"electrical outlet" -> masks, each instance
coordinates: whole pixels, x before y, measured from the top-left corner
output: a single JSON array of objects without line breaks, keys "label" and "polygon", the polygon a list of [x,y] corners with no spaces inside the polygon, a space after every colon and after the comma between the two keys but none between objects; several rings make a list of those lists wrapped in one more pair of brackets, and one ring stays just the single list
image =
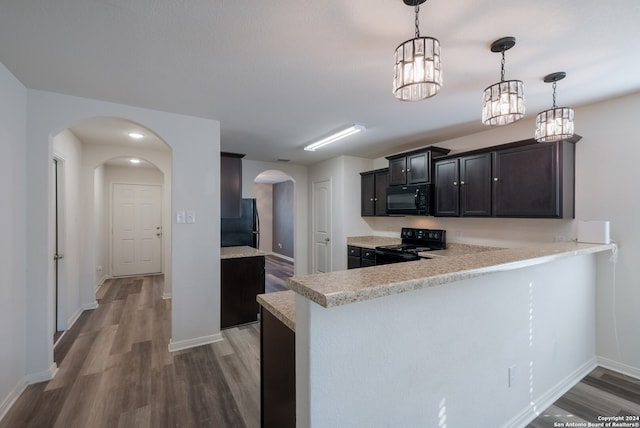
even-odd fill
[{"label": "electrical outlet", "polygon": [[510,388],[514,386],[516,381],[517,376],[516,375],[516,368],[518,368],[514,365],[508,368],[508,387]]}]

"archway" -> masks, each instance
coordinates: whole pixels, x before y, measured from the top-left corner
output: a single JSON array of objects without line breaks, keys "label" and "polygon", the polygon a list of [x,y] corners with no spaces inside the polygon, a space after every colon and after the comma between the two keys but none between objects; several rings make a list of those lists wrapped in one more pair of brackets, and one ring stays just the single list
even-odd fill
[{"label": "archway", "polygon": [[294,198],[295,192],[295,180],[284,172],[277,170],[265,170],[255,177],[254,182],[257,212],[260,219],[260,249],[272,255],[267,258],[265,292],[285,290],[284,281],[287,276],[293,276],[295,261],[294,252],[295,232]]},{"label": "archway", "polygon": [[[129,174],[127,181],[150,182],[162,185],[162,241],[160,245],[162,250],[161,271],[166,274],[165,295],[171,296],[170,260],[171,234],[170,210],[171,204],[171,163],[172,153],[170,147],[151,130],[130,120],[110,117],[96,117],[75,122],[52,137],[52,152],[55,157],[64,160],[64,217],[66,224],[62,227],[61,246],[65,252],[60,271],[64,276],[57,292],[52,293],[58,302],[52,304],[61,316],[56,319],[56,330],[69,328],[84,310],[97,307],[96,292],[99,285],[111,275],[110,246],[110,228],[108,207],[111,196],[109,187],[115,173],[126,177],[123,166],[133,158],[141,160],[138,172]],[[128,134],[135,131],[143,135],[142,141],[133,141]],[[143,168],[148,171],[157,171],[152,174],[140,174]],[[55,228],[50,227],[50,236]],[[50,241],[55,242],[53,236]]]}]

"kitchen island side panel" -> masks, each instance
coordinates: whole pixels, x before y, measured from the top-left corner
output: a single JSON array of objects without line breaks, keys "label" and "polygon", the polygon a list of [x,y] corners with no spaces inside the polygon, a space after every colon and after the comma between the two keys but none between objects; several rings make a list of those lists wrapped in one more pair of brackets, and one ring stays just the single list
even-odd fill
[{"label": "kitchen island side panel", "polygon": [[489,274],[460,281],[337,307],[325,308],[296,295],[296,314],[297,414],[299,425],[313,427],[334,427],[437,426],[444,415],[448,426],[518,426],[531,419],[595,366],[595,276],[596,257],[608,257],[604,255],[587,254],[517,269]]}]

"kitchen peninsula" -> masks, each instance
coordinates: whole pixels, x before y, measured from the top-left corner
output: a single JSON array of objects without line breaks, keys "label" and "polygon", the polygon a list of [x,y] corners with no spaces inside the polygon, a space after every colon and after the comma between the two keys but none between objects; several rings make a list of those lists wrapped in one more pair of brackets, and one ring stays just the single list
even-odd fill
[{"label": "kitchen peninsula", "polygon": [[557,243],[548,245],[513,249],[496,249],[424,260],[291,278],[288,284],[295,293],[296,416],[299,426],[408,426],[522,426],[596,366],[596,333],[595,320],[597,279],[610,269],[607,251],[614,249],[612,245]]}]

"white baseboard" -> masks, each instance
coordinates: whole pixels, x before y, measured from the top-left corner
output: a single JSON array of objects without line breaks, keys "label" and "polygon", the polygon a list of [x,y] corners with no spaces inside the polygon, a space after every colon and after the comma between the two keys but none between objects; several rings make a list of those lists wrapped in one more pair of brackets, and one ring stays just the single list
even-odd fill
[{"label": "white baseboard", "polygon": [[96,299],[92,302],[83,304],[82,307],[82,311],[87,310],[91,310],[96,309],[100,306],[99,305]]},{"label": "white baseboard", "polygon": [[519,428],[527,425],[532,421],[539,416],[540,412],[544,411],[558,399],[583,379],[589,373],[598,366],[598,360],[596,356],[592,358],[554,386],[539,396],[535,401],[531,403],[517,415],[503,426],[506,428]]},{"label": "white baseboard", "polygon": [[164,300],[168,300],[172,299],[172,293],[168,292],[164,292],[162,297]]},{"label": "white baseboard", "polygon": [[97,293],[101,286],[104,285],[104,282],[109,279],[111,279],[111,277],[107,275],[104,275],[98,282],[95,288],[95,292]]},{"label": "white baseboard", "polygon": [[31,384],[38,383],[48,381],[54,378],[58,370],[57,364],[54,361],[48,369],[38,373],[34,373],[26,375],[26,383]]},{"label": "white baseboard", "polygon": [[9,410],[24,391],[28,385],[26,378],[22,378],[14,387],[4,399],[0,404],[0,422],[4,418]]},{"label": "white baseboard", "polygon": [[85,309],[83,307],[79,308],[78,308],[76,312],[68,319],[66,323],[66,327],[65,331],[69,329],[73,326],[80,316]]},{"label": "white baseboard", "polygon": [[598,365],[600,366],[617,372],[640,380],[640,368],[635,367],[631,366],[603,357],[598,357]]},{"label": "white baseboard", "polygon": [[196,338],[177,341],[170,340],[169,347],[169,352],[174,352],[191,348],[205,345],[217,342],[224,340],[224,339],[221,333],[217,333],[217,334],[206,336]]},{"label": "white baseboard", "polygon": [[270,255],[283,259],[292,263],[296,263],[295,262],[294,258],[289,257],[272,251],[273,252],[267,253]]}]

